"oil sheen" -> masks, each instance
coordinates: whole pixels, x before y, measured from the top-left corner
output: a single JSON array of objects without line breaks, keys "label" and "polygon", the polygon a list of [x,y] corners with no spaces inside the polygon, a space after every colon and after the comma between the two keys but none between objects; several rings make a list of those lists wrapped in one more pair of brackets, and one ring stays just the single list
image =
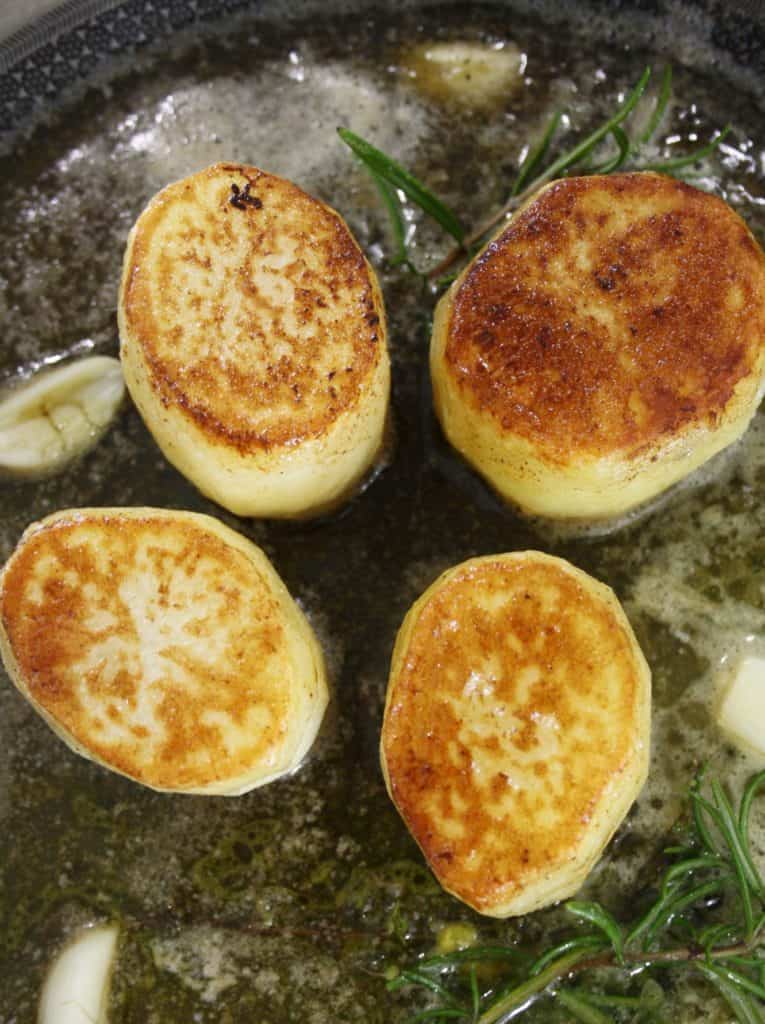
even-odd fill
[{"label": "oil sheen", "polygon": [[[475,7],[467,18],[456,8],[278,24],[249,17],[180,40],[172,51],[142,51],[68,98],[0,160],[0,375],[9,385],[43,365],[87,353],[117,353],[116,298],[126,233],[150,196],[167,183],[219,160],[248,162],[287,177],[338,209],[382,276],[391,329],[393,437],[386,467],[341,514],[309,525],[236,520],[204,499],[165,462],[133,408],[128,405],[97,448],[53,479],[3,486],[0,558],[6,558],[29,521],[71,506],[160,505],[216,514],[264,548],[315,627],[328,657],[334,699],[315,750],[296,775],[233,801],[154,794],[71,755],[7,684],[0,688],[0,917],[0,1024],[32,1019],[45,968],[68,934],[85,923],[120,919],[122,932],[111,1003],[111,1024],[399,1022],[413,1013],[411,998],[386,994],[381,972],[433,948],[441,928],[466,923],[485,941],[538,940],[561,923],[556,909],[509,922],[488,922],[441,892],[385,794],[376,751],[394,635],[408,607],[441,571],[472,556],[532,547],[563,556],[615,588],[654,672],[653,746],[649,782],[584,889],[619,915],[655,877],[656,858],[683,809],[683,795],[702,761],[737,788],[754,766],[722,740],[712,717],[716,681],[728,660],[765,642],[765,421],[760,414],[740,444],[652,506],[605,530],[564,531],[521,519],[460,464],[438,433],[429,400],[426,347],[433,300],[406,269],[390,266],[394,242],[376,189],[335,134],[344,124],[408,166],[472,225],[505,200],[520,163],[556,108],[565,111],[559,144],[570,146],[616,106],[649,62],[661,68],[662,58],[604,38],[605,26],[567,33],[493,7]],[[717,155],[696,168],[694,182],[721,195],[765,239],[765,155],[755,103],[724,80],[687,70],[678,52],[672,99],[654,155],[682,154],[730,121],[733,127]],[[406,59],[410,47],[438,39],[517,47],[524,61],[517,89],[478,113],[419,91]],[[413,262],[425,270],[448,252],[449,240],[414,208],[404,207]],[[722,1005],[682,981],[674,992],[677,1020],[726,1022]]]}]

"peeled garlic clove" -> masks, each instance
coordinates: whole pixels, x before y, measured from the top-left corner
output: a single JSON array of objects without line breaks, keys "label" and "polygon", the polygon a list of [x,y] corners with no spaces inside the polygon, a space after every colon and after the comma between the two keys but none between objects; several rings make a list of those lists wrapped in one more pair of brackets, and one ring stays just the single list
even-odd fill
[{"label": "peeled garlic clove", "polygon": [[477,43],[456,41],[425,44],[414,47],[405,54],[401,62],[404,69],[411,77],[414,83],[425,95],[437,101],[475,109],[485,109],[512,97],[521,85],[526,61],[525,56],[512,42],[495,46]]},{"label": "peeled garlic clove", "polygon": [[62,467],[68,461],[92,447],[100,438],[113,418],[124,395],[124,382],[119,361],[111,357],[92,356],[58,368],[41,373],[0,399],[0,469],[15,475],[44,476]]},{"label": "peeled garlic clove", "polygon": [[85,928],[67,945],[54,962],[44,984],[38,1011],[38,1024],[106,1024],[107,1018],[109,988],[117,944],[118,930],[116,924]]}]

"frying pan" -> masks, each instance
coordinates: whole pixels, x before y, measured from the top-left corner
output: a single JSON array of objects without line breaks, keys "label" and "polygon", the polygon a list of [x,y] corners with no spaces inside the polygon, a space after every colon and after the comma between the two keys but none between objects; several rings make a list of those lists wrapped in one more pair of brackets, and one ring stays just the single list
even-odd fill
[{"label": "frying pan", "polygon": [[[157,795],[73,756],[58,742],[8,684],[0,687],[0,925],[0,1024],[31,1019],[46,965],[70,932],[98,920],[118,920],[122,938],[113,995],[114,1021],[402,1021],[409,1011],[405,998],[388,996],[376,971],[430,948],[443,925],[464,923],[489,940],[537,939],[559,923],[555,910],[518,921],[486,923],[439,891],[385,795],[377,763],[377,741],[392,640],[408,606],[440,571],[469,556],[535,546],[564,556],[612,585],[623,599],[653,667],[659,734],[649,789],[610,847],[592,883],[616,911],[625,906],[680,809],[680,798],[697,764],[692,743],[712,744],[714,763],[732,776],[743,768],[739,755],[716,739],[707,701],[716,658],[724,657],[731,608],[748,637],[765,628],[759,575],[763,479],[759,421],[743,449],[657,509],[605,537],[571,536],[522,519],[505,507],[449,453],[432,419],[426,366],[427,306],[404,275],[385,279],[392,321],[394,435],[380,474],[341,514],[307,524],[242,522],[212,506],[164,462],[135,412],[128,405],[102,445],[60,476],[42,483],[2,485],[0,557],[6,557],[27,522],[67,505],[148,504],[207,511],[261,543],[311,618],[327,650],[335,697],[316,750],[295,777],[235,800]],[[493,37],[538,34],[540,55],[554,61],[563,37],[597,39],[609,80],[623,84],[644,57],[673,60],[681,81],[716,82],[731,113],[756,126],[765,101],[765,4],[643,0],[563,4],[522,2],[497,6],[355,3],[140,0],[8,4],[0,13],[0,231],[1,373],[8,378],[64,354],[117,350],[114,300],[124,237],[151,189],[216,147],[211,127],[202,142],[188,119],[177,152],[155,153],[156,125],[171,114],[182,121],[190,80],[210,89],[230,73],[241,125],[267,112],[277,144],[268,155],[279,161],[297,140],[296,122],[279,121],[279,99],[250,92],[248,55],[267,66],[331,69],[314,80],[326,109],[321,131],[330,134],[343,107],[334,89],[338,37],[375,41],[379,57],[428,29],[447,36],[471,20]],[[447,138],[402,91],[374,114],[378,97],[359,68],[344,83],[380,136],[466,199],[471,216],[487,204],[472,185],[468,131],[463,123]],[[292,174],[342,209],[379,265],[387,237],[360,172],[334,155],[326,167],[301,149]],[[747,207],[756,213],[765,202],[763,167],[746,170]],[[746,518],[750,532],[734,543],[727,526]],[[423,227],[422,254],[442,244]],[[252,80],[277,86],[284,74],[271,71]],[[263,154],[227,151],[221,157],[259,161]],[[431,157],[418,154],[417,134],[430,138]],[[704,624],[721,643],[704,642]],[[221,127],[222,144],[238,145]]]}]

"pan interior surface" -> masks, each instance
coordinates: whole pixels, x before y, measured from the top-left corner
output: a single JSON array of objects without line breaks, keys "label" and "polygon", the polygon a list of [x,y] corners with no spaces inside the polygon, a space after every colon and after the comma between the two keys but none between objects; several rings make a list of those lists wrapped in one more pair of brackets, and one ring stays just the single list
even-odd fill
[{"label": "pan interior surface", "polygon": [[[662,154],[686,152],[731,121],[733,128],[718,152],[695,169],[694,183],[723,197],[765,241],[765,142],[756,79],[765,45],[747,71],[737,64],[753,37],[745,12],[714,23],[705,7],[640,5],[640,16],[597,4],[563,31],[553,12],[532,6],[458,5],[322,7],[199,3],[191,5],[103,4],[38,37],[15,33],[0,69],[0,130],[7,140],[0,161],[0,383],[12,388],[42,367],[88,354],[117,353],[116,292],[127,231],[150,197],[163,186],[218,160],[251,163],[289,179],[341,212],[381,277],[389,316],[393,382],[392,435],[375,473],[341,513],[305,524],[237,519],[206,500],[166,462],[129,403],[96,449],[50,480],[1,484],[0,560],[6,560],[27,524],[64,507],[134,505],[187,509],[215,515],[263,547],[320,637],[334,694],[317,746],[297,774],[235,800],[173,797],[145,790],[67,752],[6,681],[0,688],[0,1024],[33,1019],[46,968],[56,951],[81,925],[120,919],[122,932],[108,1018],[114,1024],[405,1022],[420,1006],[417,996],[386,993],[382,973],[432,950],[448,925],[465,925],[485,943],[548,942],[566,919],[559,907],[507,923],[485,920],[440,890],[387,797],[378,762],[378,739],[395,633],[410,605],[442,571],[472,556],[533,548],[566,558],[616,590],[654,673],[653,750],[648,784],[581,894],[629,917],[635,894],[655,880],[655,865],[701,761],[736,789],[753,765],[723,739],[714,722],[714,692],[721,666],[765,637],[765,419],[759,413],[742,441],[683,486],[607,532],[567,531],[516,516],[446,446],[433,415],[426,367],[432,300],[415,276],[392,264],[394,241],[376,188],[337,137],[336,127],[347,126],[410,168],[472,226],[506,199],[524,155],[556,109],[568,111],[561,143],[572,146],[626,96],[646,65],[674,64],[673,100],[661,128]],[[416,45],[455,40],[517,48],[524,57],[518,88],[480,113],[419,92],[406,58]],[[727,1022],[724,1005],[689,981],[679,982],[671,1009],[678,1022]],[[413,207],[407,207],[413,263],[426,270],[446,255],[450,240]],[[685,36],[659,31],[663,16],[687,27]],[[543,1005],[527,1019],[552,1020]]]}]

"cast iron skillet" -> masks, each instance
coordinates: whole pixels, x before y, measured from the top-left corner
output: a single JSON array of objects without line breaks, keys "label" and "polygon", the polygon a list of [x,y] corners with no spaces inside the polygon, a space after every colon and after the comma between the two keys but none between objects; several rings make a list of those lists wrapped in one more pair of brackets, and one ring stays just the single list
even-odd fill
[{"label": "cast iron skillet", "polygon": [[[478,926],[478,918],[439,892],[384,794],[375,751],[392,640],[406,609],[438,571],[474,554],[536,546],[564,555],[630,596],[631,551],[658,535],[657,518],[596,542],[556,537],[516,517],[456,462],[441,441],[430,414],[422,312],[406,283],[393,280],[385,294],[394,317],[394,439],[388,467],[341,515],[311,525],[235,521],[203,499],[161,459],[136,414],[127,408],[106,445],[58,479],[39,485],[4,485],[0,497],[0,558],[7,555],[26,522],[69,504],[154,504],[215,513],[262,544],[316,625],[328,651],[336,696],[316,753],[294,778],[234,801],[155,795],[70,755],[7,684],[0,689],[0,867],[3,871],[0,1021],[30,1020],[48,957],[76,926],[110,918],[122,921],[115,1021],[255,1020],[267,1012],[275,1024],[295,1019],[391,1021],[406,1013],[367,971],[384,957],[428,948],[437,927],[453,920]],[[55,196],[56,162],[97,138],[105,109],[118,109],[161,50],[180,38],[187,56],[167,63],[180,72],[226,52],[215,42],[206,58],[193,39],[258,19],[259,45],[274,54],[314,23],[319,53],[332,51],[332,33],[386,16],[382,4],[251,3],[245,0],[133,1],[74,0],[37,19],[23,20],[0,46],[0,133],[6,153],[0,175],[14,182],[1,201],[21,204],[31,226],[26,251],[0,250],[0,298],[10,305],[23,294],[30,337],[3,338],[0,367],[5,376],[47,352],[117,349],[113,305],[94,308],[118,273],[120,245],[139,206],[120,205],[119,161],[74,191]],[[515,18],[544,18],[551,38],[589,23],[607,51],[655,53],[720,78],[737,89],[751,121],[763,106],[765,71],[765,5],[757,3],[604,2],[548,5],[517,1],[493,21],[509,30]],[[654,668],[660,702],[704,672],[702,660],[656,622],[635,622]],[[93,250],[57,231],[54,201],[83,205]],[[555,926],[555,914],[514,925],[482,925],[484,937],[505,939]],[[650,861],[651,843],[628,825],[615,841],[617,855]],[[40,262],[52,265],[61,300],[27,287]],[[389,4],[401,32],[418,30],[414,5]],[[687,513],[688,520],[722,498],[712,485]],[[464,16],[465,5],[443,4],[437,13],[446,25]],[[684,762],[673,785],[681,789],[694,765]]]}]

